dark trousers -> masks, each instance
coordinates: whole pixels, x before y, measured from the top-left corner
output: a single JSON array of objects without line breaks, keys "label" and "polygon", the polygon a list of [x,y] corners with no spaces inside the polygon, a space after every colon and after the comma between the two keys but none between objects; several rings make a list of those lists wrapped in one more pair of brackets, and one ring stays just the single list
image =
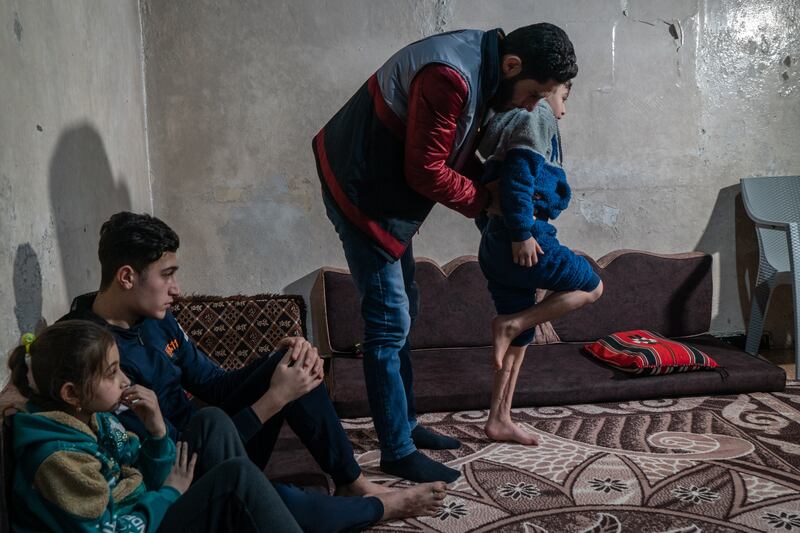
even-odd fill
[{"label": "dark trousers", "polygon": [[[286,421],[324,471],[331,476],[337,486],[345,485],[353,482],[360,476],[361,470],[354,457],[352,446],[330,401],[326,388],[323,384],[308,393],[288,404],[278,413],[267,421],[258,432],[245,443],[248,455],[259,468],[265,468],[277,440],[282,424]],[[282,358],[282,354],[275,354],[271,357],[260,359],[251,364],[251,372],[241,385],[220,407],[228,413],[232,415],[253,404],[268,390],[271,378]]]},{"label": "dark trousers", "polygon": [[[263,466],[247,461],[269,486],[269,491],[263,492],[267,500],[261,503],[268,509],[287,509],[304,532],[327,533],[364,529],[382,518],[384,510],[381,500],[374,497],[338,497],[318,492],[306,491],[292,485],[270,484],[261,472]],[[216,465],[225,464],[232,458],[246,458],[249,451],[243,444],[238,433],[229,416],[218,408],[210,407],[199,410],[191,419],[181,438],[189,444],[190,453],[196,451],[198,455],[195,473],[196,484],[217,469]],[[276,502],[272,496],[277,494],[280,501]],[[274,524],[284,524],[282,520]]]},{"label": "dark trousers", "polygon": [[157,531],[166,533],[187,532],[195,533],[200,532],[258,533],[271,532],[300,533],[300,528],[277,494],[275,489],[258,468],[246,456],[226,460],[212,468],[199,478],[169,508]]}]

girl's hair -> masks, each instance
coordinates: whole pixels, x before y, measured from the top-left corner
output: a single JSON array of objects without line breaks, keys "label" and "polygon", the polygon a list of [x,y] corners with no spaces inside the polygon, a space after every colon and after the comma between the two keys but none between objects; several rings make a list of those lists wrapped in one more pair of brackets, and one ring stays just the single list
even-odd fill
[{"label": "girl's hair", "polygon": [[21,393],[40,408],[72,411],[72,407],[62,400],[60,392],[63,385],[68,382],[74,383],[79,390],[82,400],[92,399],[93,393],[93,382],[102,375],[108,351],[115,342],[113,335],[104,328],[92,322],[80,320],[67,320],[53,325],[44,330],[29,346],[32,375],[36,390],[32,388],[28,378],[28,365],[26,361],[26,348],[23,344],[14,349],[8,363],[12,376],[12,381]]}]

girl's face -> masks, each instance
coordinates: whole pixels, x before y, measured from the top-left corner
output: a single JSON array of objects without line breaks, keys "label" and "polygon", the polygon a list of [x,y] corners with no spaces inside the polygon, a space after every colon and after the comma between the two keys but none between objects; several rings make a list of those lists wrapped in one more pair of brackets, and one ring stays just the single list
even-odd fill
[{"label": "girl's face", "polygon": [[122,399],[123,391],[130,386],[130,381],[120,368],[119,353],[118,349],[115,343],[110,348],[106,356],[106,360],[100,376],[96,377],[92,388],[93,392],[92,398],[81,406],[86,413],[103,412],[110,412],[115,410],[119,406]]},{"label": "girl's face", "polygon": [[570,88],[565,84],[560,84],[555,89],[547,98],[547,101],[551,108],[556,118],[560,120],[566,113],[566,102],[570,93]]}]

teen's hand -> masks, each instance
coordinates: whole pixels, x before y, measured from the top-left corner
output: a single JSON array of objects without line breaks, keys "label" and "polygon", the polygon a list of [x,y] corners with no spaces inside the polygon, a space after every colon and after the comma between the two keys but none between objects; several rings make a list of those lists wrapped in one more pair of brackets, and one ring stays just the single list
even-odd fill
[{"label": "teen's hand", "polygon": [[176,445],[176,459],[169,474],[164,483],[164,486],[169,486],[174,488],[182,494],[186,492],[191,483],[193,478],[195,465],[197,458],[197,453],[193,453],[189,458],[188,446],[188,442],[178,442]]},{"label": "teen's hand", "polygon": [[318,356],[318,351],[309,341],[302,337],[294,336],[281,339],[276,346],[276,351],[286,350],[294,364],[301,364],[304,368],[312,370],[312,374],[319,374],[321,377],[323,370],[323,360]]},{"label": "teen's hand", "polygon": [[512,252],[514,263],[526,267],[530,267],[535,266],[538,262],[538,255],[543,255],[544,253],[537,241],[532,236],[526,240],[519,242],[516,241],[512,242]]},{"label": "teen's hand", "polygon": [[130,408],[142,422],[150,435],[156,438],[160,438],[166,435],[166,428],[157,397],[153,391],[140,385],[133,385],[127,389],[123,393],[122,403]]},{"label": "teen's hand", "polygon": [[272,376],[268,392],[273,394],[284,405],[306,394],[321,384],[322,378],[321,366],[322,361],[319,357],[316,349],[312,345],[299,360],[293,361],[291,357],[291,352],[287,352],[283,357]]}]

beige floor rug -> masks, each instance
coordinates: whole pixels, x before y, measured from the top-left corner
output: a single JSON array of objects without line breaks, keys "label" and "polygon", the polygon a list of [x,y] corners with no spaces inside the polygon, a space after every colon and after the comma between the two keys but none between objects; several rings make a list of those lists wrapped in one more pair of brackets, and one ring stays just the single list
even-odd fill
[{"label": "beige floor rug", "polygon": [[[383,524],[372,531],[436,531],[449,532],[510,531],[530,533],[581,532],[688,533],[742,531],[800,531],[800,383],[791,381],[784,393],[672,399],[592,405],[521,409],[515,410],[515,419],[541,439],[537,448],[486,442],[481,429],[488,413],[481,411],[422,415],[421,422],[439,432],[459,438],[464,444],[460,450],[429,454],[462,471],[462,477],[453,484],[438,516]],[[404,482],[381,473],[378,468],[377,440],[369,418],[343,421],[362,465],[369,478],[393,486],[403,486]]]}]

